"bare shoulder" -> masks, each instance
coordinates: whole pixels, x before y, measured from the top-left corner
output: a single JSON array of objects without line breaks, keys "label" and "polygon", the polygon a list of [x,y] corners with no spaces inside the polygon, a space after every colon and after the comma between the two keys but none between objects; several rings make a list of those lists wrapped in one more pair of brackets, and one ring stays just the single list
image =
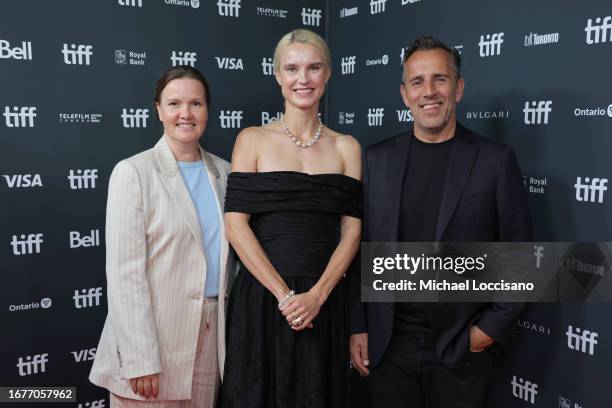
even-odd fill
[{"label": "bare shoulder", "polygon": [[355,156],[360,157],[361,153],[361,147],[359,143],[352,135],[344,134],[335,131],[331,129],[327,128],[327,130],[329,133],[335,140],[336,145],[340,153],[345,157],[352,158]]}]

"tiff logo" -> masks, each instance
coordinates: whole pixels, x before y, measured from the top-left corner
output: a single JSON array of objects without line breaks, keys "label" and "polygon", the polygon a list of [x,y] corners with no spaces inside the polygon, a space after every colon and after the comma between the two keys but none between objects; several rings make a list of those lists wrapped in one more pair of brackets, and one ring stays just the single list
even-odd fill
[{"label": "tiff logo", "polygon": [[9,41],[5,40],[0,40],[0,59],[5,59],[12,58],[18,60],[32,60],[32,43],[30,42],[22,41],[22,47],[15,47],[11,49]]},{"label": "tiff logo", "polygon": [[76,363],[78,363],[86,361],[90,361],[94,360],[96,353],[96,348],[90,348],[92,349],[88,349],[77,351],[72,351],[71,353]]},{"label": "tiff logo", "polygon": [[84,189],[95,188],[96,184],[95,180],[98,178],[97,169],[84,169],[86,170],[77,169],[75,174],[75,170],[70,170],[69,174],[67,177],[69,181],[69,185],[71,189]]},{"label": "tiff logo", "polygon": [[14,106],[12,109],[12,113],[9,106],[5,106],[3,115],[5,118],[5,123],[7,127],[34,127],[34,119],[37,115],[36,113],[37,107],[20,107]]},{"label": "tiff logo", "polygon": [[370,13],[372,14],[376,14],[385,12],[386,2],[388,0],[370,0]]},{"label": "tiff logo", "polygon": [[605,191],[607,191],[607,185],[608,179],[593,178],[592,181],[589,177],[585,177],[583,185],[582,178],[577,176],[576,184],[574,186],[576,190],[576,200],[580,202],[603,203],[603,196]]},{"label": "tiff logo", "polygon": [[368,118],[368,126],[382,126],[384,114],[384,108],[370,108],[369,107],[367,116]]},{"label": "tiff logo", "polygon": [[124,129],[125,128],[147,128],[147,120],[149,117],[149,109],[145,109],[137,108],[139,109],[129,108],[129,114],[127,108],[123,108],[121,116]]},{"label": "tiff logo", "polygon": [[567,337],[567,344],[568,348],[572,350],[579,351],[586,354],[587,353],[590,355],[594,355],[594,349],[596,344],[598,344],[597,337],[598,337],[598,333],[587,330],[582,330],[578,327],[574,328],[570,324],[566,333]]},{"label": "tiff logo", "polygon": [[512,392],[513,396],[522,400],[535,404],[535,397],[538,393],[538,385],[529,381],[524,381],[523,378],[519,378],[517,383],[516,375],[515,377],[514,375],[511,382],[512,386]]},{"label": "tiff logo", "polygon": [[142,7],[142,0],[118,0],[118,4],[123,6]]},{"label": "tiff logo", "polygon": [[271,57],[263,57],[262,59],[262,63],[261,63],[263,75],[264,75],[268,76],[273,75],[273,61]]},{"label": "tiff logo", "polygon": [[69,50],[68,44],[64,43],[63,48],[61,52],[64,56],[64,63],[70,65],[90,65],[90,58],[93,54],[92,50],[94,46],[88,45],[79,45],[71,44]]},{"label": "tiff logo", "polygon": [[243,112],[239,111],[221,110],[219,118],[220,120],[220,124],[222,128],[240,128]]},{"label": "tiff logo", "polygon": [[96,306],[100,306],[100,299],[102,295],[102,287],[95,287],[97,288],[82,289],[80,290],[81,294],[79,294],[79,290],[75,290],[73,298],[75,303],[75,308],[84,308]]},{"label": "tiff logo", "polygon": [[538,270],[541,266],[541,260],[544,256],[543,250],[544,252],[544,246],[534,245],[534,255],[536,258],[536,268],[538,268]]},{"label": "tiff logo", "polygon": [[239,17],[239,9],[241,8],[240,4],[241,0],[218,0],[217,4],[218,8],[218,13],[220,16],[235,17]]},{"label": "tiff logo", "polygon": [[101,400],[90,401],[92,402],[79,403],[77,408],[106,408],[105,402],[106,403],[105,399],[99,399]]},{"label": "tiff logo", "polygon": [[46,371],[46,364],[49,360],[48,359],[48,352],[43,354],[39,354],[32,356],[26,356],[25,359],[23,357],[19,357],[16,367],[18,368],[18,372],[19,376],[26,376],[34,374],[43,373]]},{"label": "tiff logo", "polygon": [[322,15],[322,10],[318,9],[308,8],[302,8],[301,17],[302,15],[302,21],[303,25],[310,26],[319,26]]},{"label": "tiff logo", "polygon": [[197,60],[197,53],[185,51],[185,52],[181,51],[177,52],[178,51],[172,51],[171,58],[172,66],[183,65],[189,65],[195,68],[195,63]]},{"label": "tiff logo", "polygon": [[524,122],[526,125],[541,124],[548,124],[549,120],[549,114],[552,110],[551,106],[553,101],[532,101],[530,107],[530,103],[527,100],[523,109],[524,115]]},{"label": "tiff logo", "polygon": [[480,36],[479,49],[479,53],[480,57],[486,57],[501,54],[501,46],[504,41],[503,39],[504,33],[486,34],[486,37],[483,35]]},{"label": "tiff logo", "polygon": [[89,247],[100,246],[99,229],[93,230],[93,229],[89,231],[89,235],[82,235],[77,231],[69,231],[69,244],[70,248]]},{"label": "tiff logo", "polygon": [[32,174],[18,174],[16,175],[3,175],[6,181],[9,188],[14,188],[43,187],[42,181],[39,174],[30,175]]},{"label": "tiff logo", "polygon": [[44,242],[42,233],[34,233],[26,235],[22,233],[18,239],[18,235],[13,235],[12,238],[11,245],[13,250],[13,254],[18,256],[23,255],[35,253],[40,253],[41,245]]},{"label": "tiff logo", "polygon": [[342,75],[351,74],[355,72],[356,56],[350,56],[348,57],[343,57],[341,61],[341,71]]},{"label": "tiff logo", "polygon": [[612,16],[607,16],[603,18],[603,24],[602,22],[602,18],[599,17],[594,20],[597,25],[593,25],[592,19],[588,19],[587,24],[585,28],[586,36],[586,43],[590,45],[599,43],[612,42]]}]

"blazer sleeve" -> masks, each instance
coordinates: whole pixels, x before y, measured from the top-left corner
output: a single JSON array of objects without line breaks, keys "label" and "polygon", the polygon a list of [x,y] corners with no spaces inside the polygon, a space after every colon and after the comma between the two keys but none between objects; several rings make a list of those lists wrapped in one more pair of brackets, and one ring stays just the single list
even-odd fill
[{"label": "blazer sleeve", "polygon": [[[529,242],[533,240],[531,219],[529,211],[521,173],[515,156],[511,148],[507,148],[500,167],[498,175],[496,195],[496,208],[498,216],[498,242]],[[526,304],[517,302],[494,302],[481,314],[476,323],[484,332],[502,346],[507,346],[514,329],[516,320]],[[518,266],[512,258],[512,253],[505,249],[499,256],[510,258],[506,260],[500,260],[501,264]]]},{"label": "blazer sleeve", "polygon": [[127,161],[121,161],[113,170],[109,184],[106,220],[106,269],[108,289],[108,312],[117,346],[117,352],[122,376],[128,379],[161,372],[161,366],[156,328],[153,313],[150,287],[147,272],[147,251],[145,225],[143,210],[143,192],[140,178],[136,168]]}]

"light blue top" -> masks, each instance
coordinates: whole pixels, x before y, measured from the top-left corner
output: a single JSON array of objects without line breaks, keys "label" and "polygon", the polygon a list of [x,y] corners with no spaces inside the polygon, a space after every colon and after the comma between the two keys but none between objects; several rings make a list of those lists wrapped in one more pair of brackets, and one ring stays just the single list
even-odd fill
[{"label": "light blue top", "polygon": [[207,273],[204,294],[205,297],[214,297],[218,296],[219,287],[220,265],[220,216],[217,202],[204,164],[201,160],[194,162],[177,162],[184,181],[188,189],[198,215],[199,223],[203,240],[203,249],[206,256],[207,268]]}]

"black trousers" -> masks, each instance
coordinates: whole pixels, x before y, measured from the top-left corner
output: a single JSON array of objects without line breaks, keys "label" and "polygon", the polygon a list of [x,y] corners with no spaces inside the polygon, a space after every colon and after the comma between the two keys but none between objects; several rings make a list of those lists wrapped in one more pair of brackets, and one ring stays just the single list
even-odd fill
[{"label": "black trousers", "polygon": [[433,351],[433,343],[430,333],[404,332],[394,332],[389,346],[380,365],[370,370],[368,381],[373,408],[426,408],[484,408],[488,379],[491,371],[493,356],[489,351],[470,353],[470,360],[466,366],[458,368],[449,368],[439,363]]}]

